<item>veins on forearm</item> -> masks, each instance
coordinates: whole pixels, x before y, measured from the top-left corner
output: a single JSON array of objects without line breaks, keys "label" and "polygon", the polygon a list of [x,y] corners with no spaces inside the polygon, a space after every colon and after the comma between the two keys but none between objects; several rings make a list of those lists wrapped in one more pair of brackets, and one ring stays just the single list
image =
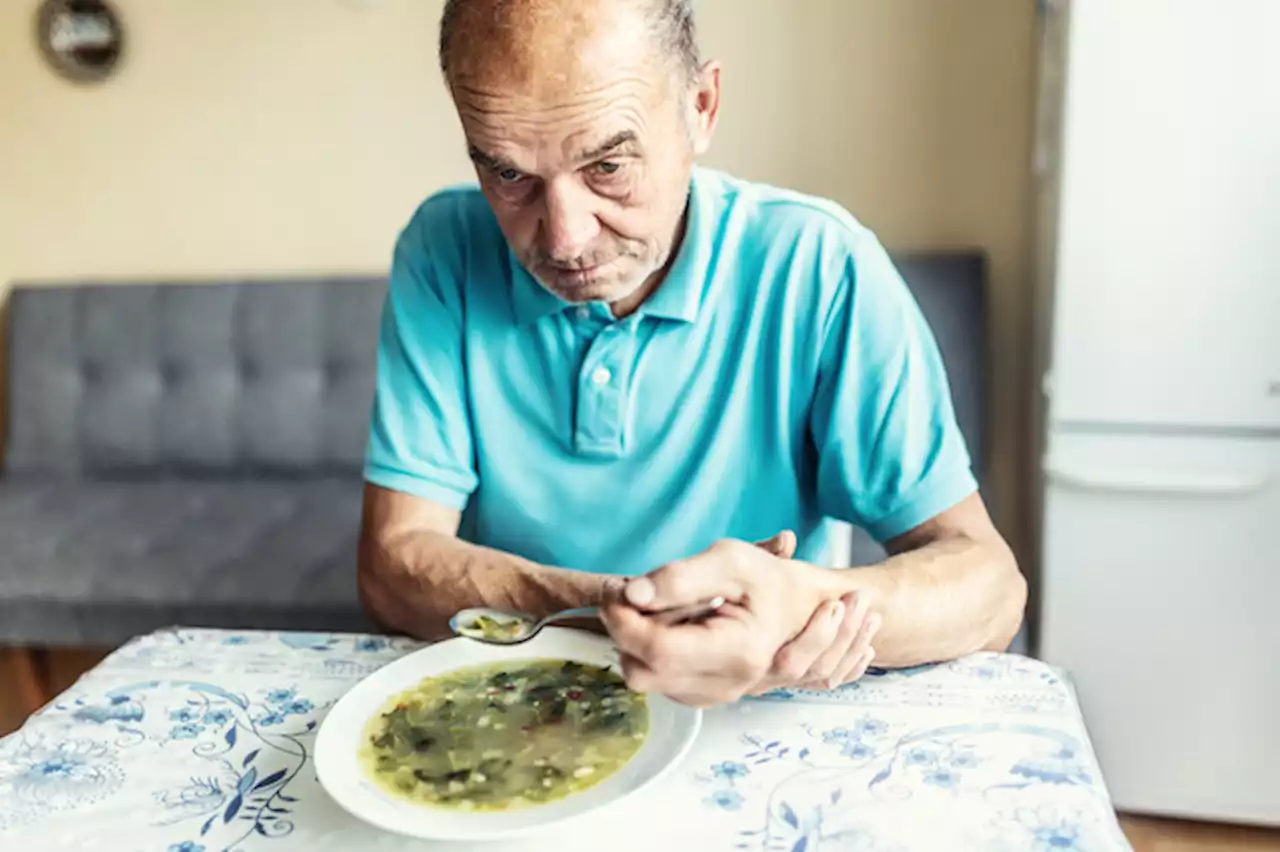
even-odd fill
[{"label": "veins on forearm", "polygon": [[425,638],[437,638],[448,634],[448,619],[458,610],[470,607],[484,606],[543,615],[566,608],[595,603],[603,581],[599,576],[543,566],[512,554],[467,543],[453,537],[430,532],[413,532],[379,546],[373,572],[378,580],[369,591],[370,607],[394,628]]},{"label": "veins on forearm", "polygon": [[897,543],[895,554],[879,565],[848,572],[847,583],[869,595],[872,609],[881,613],[882,625],[875,641],[876,665],[894,668],[948,660],[981,650],[1003,650],[1016,634],[1025,597],[1025,584],[1007,548],[964,535],[950,535],[927,541]]}]

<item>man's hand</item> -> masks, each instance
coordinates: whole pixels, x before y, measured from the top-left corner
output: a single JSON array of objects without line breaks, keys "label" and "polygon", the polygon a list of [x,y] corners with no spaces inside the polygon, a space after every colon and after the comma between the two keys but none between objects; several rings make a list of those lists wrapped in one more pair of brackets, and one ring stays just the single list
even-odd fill
[{"label": "man's hand", "polygon": [[873,640],[880,626],[881,615],[869,611],[866,599],[854,591],[838,599],[820,605],[801,634],[777,651],[769,674],[748,693],[759,696],[775,689],[795,687],[816,690],[831,690],[860,679],[874,660]]},{"label": "man's hand", "polygon": [[[839,600],[822,603],[813,614],[803,632],[775,653],[771,671],[748,694],[760,695],[776,689],[792,687],[820,690],[829,690],[860,679],[866,672],[875,656],[871,643],[880,626],[881,616],[868,610],[866,599],[855,591],[845,595]],[[783,531],[772,538],[756,544],[782,559],[793,559],[797,543],[793,532]]]},{"label": "man's hand", "polygon": [[[682,703],[703,707],[734,701],[756,689],[769,675],[779,648],[800,634],[826,596],[823,569],[773,555],[794,548],[794,541],[768,546],[728,539],[691,558],[673,562],[646,576],[633,579],[607,597],[601,609],[602,619],[622,653],[623,672],[631,688],[646,692],[660,692]],[[716,614],[698,623],[666,626],[645,614],[718,596],[728,601]],[[839,634],[839,623],[831,636]]]}]

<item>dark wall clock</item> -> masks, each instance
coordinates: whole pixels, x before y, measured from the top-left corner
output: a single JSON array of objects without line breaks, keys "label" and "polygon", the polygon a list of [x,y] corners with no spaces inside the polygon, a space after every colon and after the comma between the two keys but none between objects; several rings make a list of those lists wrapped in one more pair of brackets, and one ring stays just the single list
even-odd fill
[{"label": "dark wall clock", "polygon": [[37,11],[37,37],[42,54],[53,69],[63,77],[76,82],[97,82],[107,79],[115,70],[121,58],[124,44],[124,34],[118,13],[104,0],[43,0]]}]

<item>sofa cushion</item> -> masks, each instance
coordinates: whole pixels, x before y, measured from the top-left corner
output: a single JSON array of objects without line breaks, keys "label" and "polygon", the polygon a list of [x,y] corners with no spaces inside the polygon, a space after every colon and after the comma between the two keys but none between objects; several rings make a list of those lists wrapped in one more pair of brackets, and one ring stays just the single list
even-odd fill
[{"label": "sofa cushion", "polygon": [[10,298],[8,441],[5,463],[9,472],[64,476],[280,474],[357,473],[362,463],[374,383],[379,320],[386,281],[373,279],[166,284],[18,286]]},{"label": "sofa cushion", "polygon": [[68,482],[0,481],[0,642],[116,645],[136,635],[174,624],[239,628],[370,630],[356,595],[355,557],[362,483],[356,478],[326,478],[306,481],[177,482]]}]

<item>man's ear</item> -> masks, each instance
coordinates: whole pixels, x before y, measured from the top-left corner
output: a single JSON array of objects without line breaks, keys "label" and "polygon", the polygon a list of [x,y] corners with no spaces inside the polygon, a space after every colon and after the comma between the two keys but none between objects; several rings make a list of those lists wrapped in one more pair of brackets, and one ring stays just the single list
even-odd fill
[{"label": "man's ear", "polygon": [[714,60],[706,63],[698,70],[692,97],[689,103],[690,114],[689,118],[695,155],[702,155],[709,149],[717,126],[721,92],[721,64]]}]

